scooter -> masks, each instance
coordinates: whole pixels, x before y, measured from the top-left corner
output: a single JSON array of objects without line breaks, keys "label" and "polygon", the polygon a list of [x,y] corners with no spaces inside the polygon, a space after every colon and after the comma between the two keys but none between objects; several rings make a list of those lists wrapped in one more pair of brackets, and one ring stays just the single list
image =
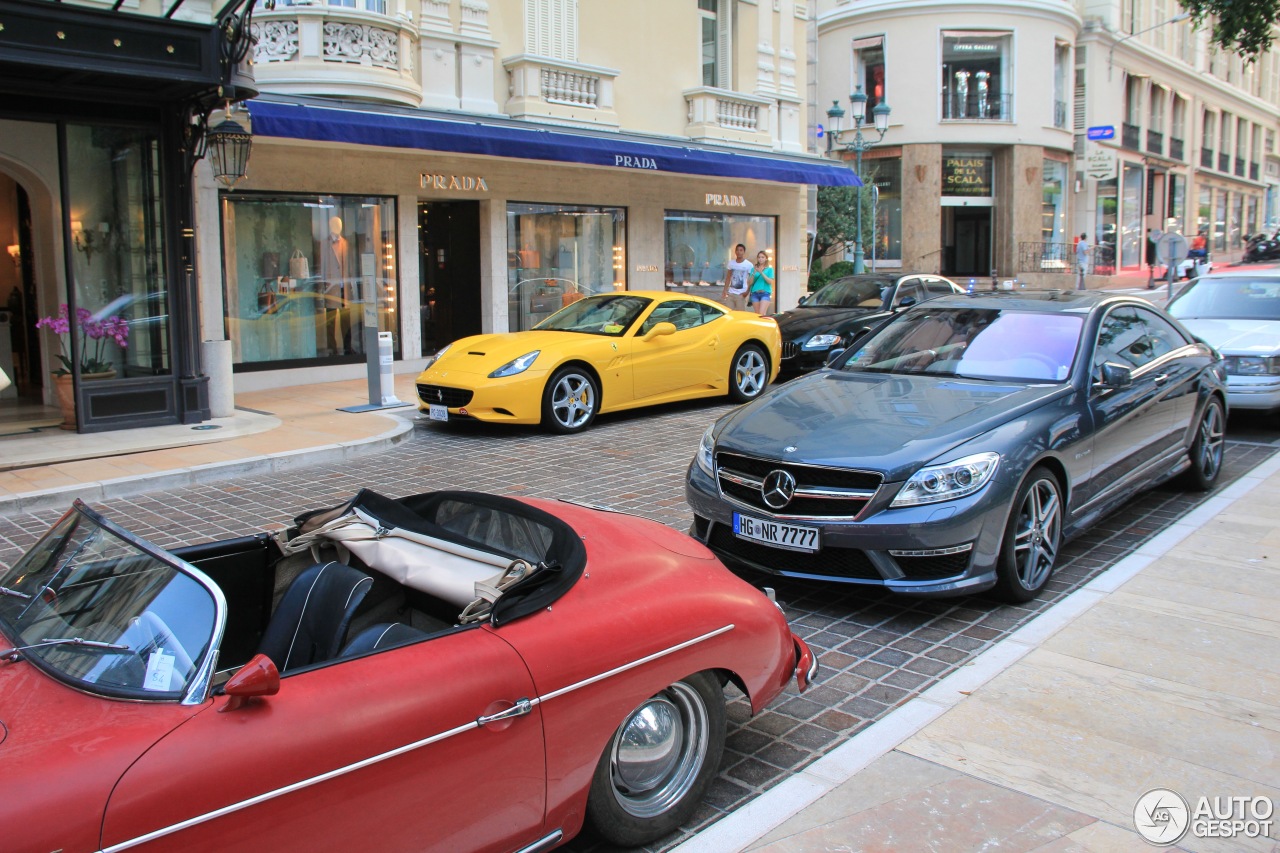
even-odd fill
[{"label": "scooter", "polygon": [[1246,246],[1243,261],[1248,262],[1256,262],[1280,259],[1280,231],[1268,237],[1260,233],[1250,239]]}]

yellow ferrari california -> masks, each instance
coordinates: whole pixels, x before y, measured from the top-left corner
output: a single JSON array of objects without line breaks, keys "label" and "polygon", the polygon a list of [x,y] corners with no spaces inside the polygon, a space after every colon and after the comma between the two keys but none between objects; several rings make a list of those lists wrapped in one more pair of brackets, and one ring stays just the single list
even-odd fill
[{"label": "yellow ferrari california", "polygon": [[587,429],[597,414],[721,394],[743,403],[759,396],[779,370],[781,336],[775,320],[748,312],[732,311],[713,301],[695,296],[662,292],[631,291],[599,294],[573,302],[528,331],[474,336],[453,342],[437,352],[417,380],[419,408],[435,420],[469,418],[487,422],[538,424],[554,432],[571,433]]}]

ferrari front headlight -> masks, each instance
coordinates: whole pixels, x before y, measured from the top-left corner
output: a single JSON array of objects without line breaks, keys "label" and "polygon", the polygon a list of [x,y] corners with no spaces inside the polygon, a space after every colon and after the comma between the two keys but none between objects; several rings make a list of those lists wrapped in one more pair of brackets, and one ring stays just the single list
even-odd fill
[{"label": "ferrari front headlight", "polygon": [[972,455],[949,463],[924,467],[911,476],[901,488],[891,504],[893,508],[919,505],[952,500],[976,493],[990,481],[996,472],[1000,457],[998,453],[989,452]]},{"label": "ferrari front headlight", "polygon": [[447,344],[427,359],[423,367],[423,371],[434,365],[450,348],[453,344]]},{"label": "ferrari front headlight", "polygon": [[532,351],[521,356],[507,363],[489,374],[489,378],[502,378],[518,374],[527,370],[533,363],[541,352],[539,351]]}]

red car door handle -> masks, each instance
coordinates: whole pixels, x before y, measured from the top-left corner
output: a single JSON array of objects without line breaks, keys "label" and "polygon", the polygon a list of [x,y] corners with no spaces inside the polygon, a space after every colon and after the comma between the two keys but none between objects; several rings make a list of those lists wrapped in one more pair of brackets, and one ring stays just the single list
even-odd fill
[{"label": "red car door handle", "polygon": [[521,698],[509,709],[489,715],[483,715],[477,718],[476,723],[481,726],[529,714],[532,709],[532,702],[526,698]]}]

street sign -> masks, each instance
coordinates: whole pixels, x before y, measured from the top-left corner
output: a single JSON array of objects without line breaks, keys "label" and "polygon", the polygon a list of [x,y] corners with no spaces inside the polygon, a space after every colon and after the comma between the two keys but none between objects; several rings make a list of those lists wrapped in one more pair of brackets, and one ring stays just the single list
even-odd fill
[{"label": "street sign", "polygon": [[1089,151],[1087,158],[1086,172],[1089,177],[1099,180],[1107,180],[1117,178],[1117,156],[1114,149],[1095,145]]},{"label": "street sign", "polygon": [[1115,136],[1115,126],[1095,126],[1087,129],[1087,138],[1090,140],[1096,140],[1113,139]]},{"label": "street sign", "polygon": [[1163,234],[1156,243],[1158,261],[1165,265],[1175,264],[1185,259],[1188,253],[1188,243],[1185,237],[1179,233],[1170,231]]}]

